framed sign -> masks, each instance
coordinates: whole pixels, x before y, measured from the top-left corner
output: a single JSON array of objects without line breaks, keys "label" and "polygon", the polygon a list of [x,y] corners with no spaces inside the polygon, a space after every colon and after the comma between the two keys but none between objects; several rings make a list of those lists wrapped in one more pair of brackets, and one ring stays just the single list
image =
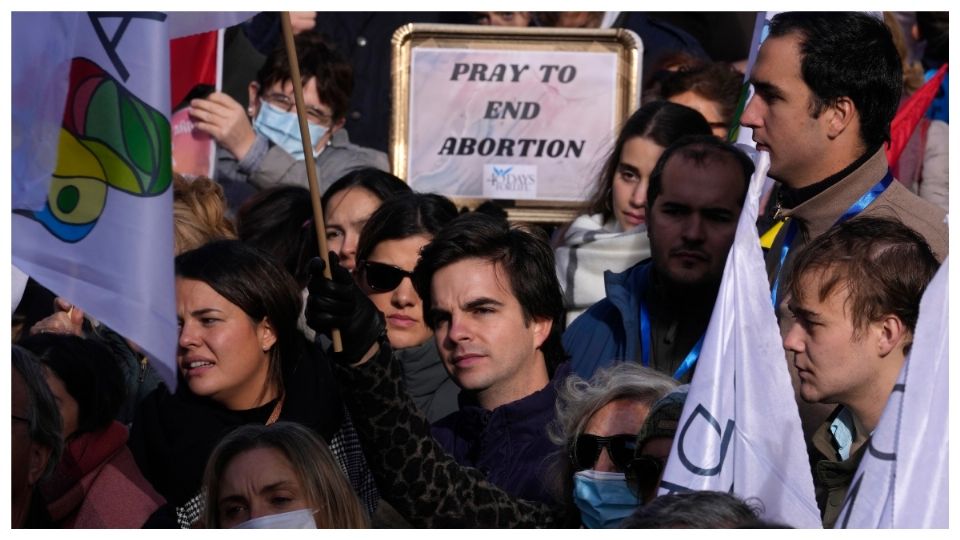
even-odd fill
[{"label": "framed sign", "polygon": [[629,30],[595,30],[412,24],[399,28],[393,36],[393,106],[390,138],[392,170],[418,191],[438,193],[450,197],[459,205],[474,207],[487,199],[501,201],[511,219],[535,222],[561,222],[573,219],[592,192],[597,174],[614,141],[621,123],[638,107],[642,48],[639,38]]}]

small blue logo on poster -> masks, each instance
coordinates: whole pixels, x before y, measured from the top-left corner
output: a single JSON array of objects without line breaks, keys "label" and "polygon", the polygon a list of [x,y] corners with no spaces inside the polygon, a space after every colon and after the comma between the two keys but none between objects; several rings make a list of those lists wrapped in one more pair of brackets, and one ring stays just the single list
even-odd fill
[{"label": "small blue logo on poster", "polygon": [[497,199],[534,199],[537,195],[537,166],[530,165],[488,164],[484,166],[483,183],[483,197]]}]

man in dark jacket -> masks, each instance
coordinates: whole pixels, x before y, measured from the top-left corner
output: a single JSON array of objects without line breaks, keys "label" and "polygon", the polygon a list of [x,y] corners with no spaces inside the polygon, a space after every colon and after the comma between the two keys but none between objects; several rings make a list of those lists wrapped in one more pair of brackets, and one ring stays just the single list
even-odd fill
[{"label": "man in dark jacket", "polygon": [[433,436],[459,463],[476,467],[487,475],[488,480],[517,497],[548,502],[550,498],[544,485],[547,457],[558,448],[549,440],[545,428],[554,418],[556,390],[550,379],[565,356],[560,340],[564,311],[551,248],[535,231],[512,227],[504,220],[478,214],[463,216],[447,225],[423,251],[415,271],[414,283],[422,298],[427,322],[433,329],[442,360],[456,383],[461,387],[460,410],[432,425]]},{"label": "man in dark jacket", "polygon": [[[546,427],[554,420],[556,395],[554,380],[561,381],[566,375],[560,325],[564,315],[561,290],[554,269],[553,252],[541,231],[509,225],[505,219],[472,212],[449,223],[423,250],[413,276],[414,286],[423,300],[425,321],[433,329],[439,353],[448,372],[461,389],[459,410],[432,425],[432,436],[458,463],[476,468],[490,481],[514,497],[543,502],[553,501],[547,487],[549,456],[559,448],[547,436]],[[341,329],[345,351],[336,361],[351,366],[366,362],[385,344],[370,345],[383,327],[382,316],[353,284],[348,273],[334,269],[334,280],[326,280],[314,270],[307,306],[307,324],[321,332],[333,327]],[[385,381],[383,389],[394,383]]]},{"label": "man in dark jacket", "polygon": [[912,342],[922,294],[939,265],[926,242],[915,232],[898,221],[864,216],[846,222],[815,239],[797,254],[788,288],[788,307],[793,316],[784,340],[784,347],[793,354],[793,362],[798,374],[800,395],[804,401],[838,405],[814,434],[810,446],[815,488],[825,527],[834,526],[854,474],[895,385]]},{"label": "man in dark jacket", "polygon": [[576,319],[563,335],[564,347],[571,357],[571,370],[588,380],[596,369],[624,361],[637,361],[684,382],[690,381],[702,338],[710,318],[725,264],[754,167],[750,159],[736,147],[712,136],[683,138],[664,151],[651,174],[646,206],[652,257],[619,274],[607,272],[605,278],[607,296]]}]

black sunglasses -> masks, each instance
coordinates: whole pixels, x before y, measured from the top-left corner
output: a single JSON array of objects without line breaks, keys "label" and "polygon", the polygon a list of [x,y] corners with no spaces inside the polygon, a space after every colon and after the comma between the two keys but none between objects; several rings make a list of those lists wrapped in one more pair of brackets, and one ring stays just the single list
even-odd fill
[{"label": "black sunglasses", "polygon": [[361,283],[374,292],[380,293],[392,291],[397,288],[405,277],[413,278],[413,273],[392,265],[364,260],[360,262],[358,266]]},{"label": "black sunglasses", "polygon": [[621,471],[625,470],[633,457],[636,440],[636,434],[621,434],[605,437],[589,434],[581,434],[577,438],[570,451],[570,458],[576,470],[583,470],[592,468],[596,463],[602,449],[606,448],[612,462]]},{"label": "black sunglasses", "polygon": [[632,458],[624,469],[626,481],[628,485],[632,490],[642,501],[650,497],[657,485],[665,468],[665,461],[651,456],[643,455]]}]

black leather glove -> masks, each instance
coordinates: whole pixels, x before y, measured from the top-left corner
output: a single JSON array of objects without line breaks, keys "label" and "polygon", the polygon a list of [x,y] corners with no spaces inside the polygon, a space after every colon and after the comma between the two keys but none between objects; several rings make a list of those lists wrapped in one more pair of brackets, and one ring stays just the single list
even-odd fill
[{"label": "black leather glove", "polygon": [[320,257],[313,258],[308,265],[309,278],[308,287],[309,294],[307,299],[305,312],[306,322],[315,331],[329,336],[332,329],[339,329],[342,339],[343,351],[336,355],[338,360],[351,365],[360,360],[381,336],[385,335],[385,320],[383,315],[355,283],[348,270],[339,265],[338,255],[331,251],[329,257],[333,279],[329,280],[323,276],[324,262]]}]

